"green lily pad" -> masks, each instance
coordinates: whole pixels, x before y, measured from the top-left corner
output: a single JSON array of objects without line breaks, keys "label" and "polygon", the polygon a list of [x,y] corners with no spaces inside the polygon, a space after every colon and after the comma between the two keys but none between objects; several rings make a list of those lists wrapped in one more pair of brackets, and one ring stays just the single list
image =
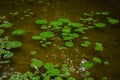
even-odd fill
[{"label": "green lily pad", "polygon": [[66,41],[68,42],[65,42],[65,46],[70,47],[71,47],[75,44],[74,43],[70,41]]},{"label": "green lily pad", "polygon": [[13,24],[9,22],[5,23],[4,23],[0,25],[0,28],[9,28],[13,26]]},{"label": "green lily pad", "polygon": [[63,23],[68,23],[69,21],[69,19],[65,18],[59,18],[58,22],[59,21]]},{"label": "green lily pad", "polygon": [[82,66],[88,69],[88,68],[92,68],[94,64],[91,62],[85,62],[85,64],[84,62]]},{"label": "green lily pad", "polygon": [[4,29],[0,29],[0,36],[5,32]]},{"label": "green lily pad", "polygon": [[109,62],[108,61],[104,61],[104,65],[109,65]]},{"label": "green lily pad", "polygon": [[43,39],[40,37],[42,36],[39,36],[35,35],[37,36],[32,36],[32,39],[37,40]]},{"label": "green lily pad", "polygon": [[104,23],[94,23],[95,26],[99,28],[105,27],[107,25]]},{"label": "green lily pad", "polygon": [[93,48],[97,51],[103,51],[103,47],[102,44],[97,42],[96,44],[95,42],[95,48]]},{"label": "green lily pad", "polygon": [[86,47],[90,46],[91,43],[88,41],[84,41],[81,45],[81,46]]},{"label": "green lily pad", "polygon": [[12,31],[12,35],[21,35],[25,34],[26,31],[23,29],[20,29]]},{"label": "green lily pad", "polygon": [[119,20],[117,19],[112,18],[108,17],[107,19],[109,23],[114,24],[119,23]]},{"label": "green lily pad", "polygon": [[4,54],[3,58],[7,59],[11,58],[14,54],[12,52],[8,51],[7,50],[6,54]]},{"label": "green lily pad", "polygon": [[7,46],[11,48],[17,48],[23,45],[22,44],[22,43],[18,41],[12,41],[8,43]]},{"label": "green lily pad", "polygon": [[36,20],[35,23],[38,24],[43,25],[47,24],[47,21],[45,20]]},{"label": "green lily pad", "polygon": [[32,61],[30,65],[31,67],[32,68],[36,68],[34,67],[40,68],[43,64],[43,62],[35,58],[30,61]]},{"label": "green lily pad", "polygon": [[48,37],[48,39],[54,37],[55,35],[53,32],[47,31],[48,32],[44,32],[40,33],[40,36],[43,40],[43,38],[47,39]]},{"label": "green lily pad", "polygon": [[44,66],[44,68],[50,70],[48,69],[53,69],[54,68],[54,64],[50,63],[46,63]]},{"label": "green lily pad", "polygon": [[97,57],[93,57],[93,59],[92,60],[97,63],[101,63],[103,61],[101,59]]},{"label": "green lily pad", "polygon": [[73,77],[68,77],[67,80],[77,80]]},{"label": "green lily pad", "polygon": [[72,28],[68,26],[64,26],[63,30],[62,28],[62,33],[70,33],[72,29]]}]

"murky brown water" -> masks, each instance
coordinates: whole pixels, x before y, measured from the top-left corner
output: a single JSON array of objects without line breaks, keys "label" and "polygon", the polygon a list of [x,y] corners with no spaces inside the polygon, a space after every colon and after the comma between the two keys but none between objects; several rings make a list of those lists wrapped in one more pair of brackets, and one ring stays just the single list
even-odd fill
[{"label": "murky brown water", "polygon": [[[84,52],[87,58],[90,59],[95,56],[99,56],[102,60],[107,60],[110,62],[110,66],[98,65],[91,69],[90,70],[92,73],[92,77],[93,77],[97,80],[101,80],[102,75],[103,76],[107,76],[109,80],[118,80],[120,79],[119,75],[120,75],[119,67],[120,63],[119,64],[120,53],[119,55],[120,49],[120,36],[119,38],[120,33],[120,29],[119,24],[114,26],[109,26],[105,28],[97,30],[98,29],[94,29],[88,30],[85,34],[79,35],[82,36],[78,39],[73,40],[75,44],[73,48],[69,48],[66,50],[59,50],[58,48],[62,43],[63,42],[59,43],[60,41],[56,39],[55,38],[54,43],[58,45],[58,47],[51,46],[47,48],[44,48],[40,47],[39,41],[35,41],[31,39],[32,36],[37,34],[41,32],[39,26],[35,25],[34,21],[37,19],[45,19],[49,22],[53,20],[57,20],[58,18],[65,17],[69,19],[74,22],[79,20],[79,18],[84,15],[82,14],[85,12],[89,12],[93,10],[98,11],[107,11],[111,13],[112,15],[110,16],[120,19],[120,10],[119,12],[120,6],[120,1],[116,0],[95,0],[97,1],[91,0],[44,0],[44,2],[40,4],[36,2],[32,3],[27,3],[27,0],[4,0],[0,2],[0,15],[5,15],[7,20],[13,23],[13,27],[7,30],[8,32],[5,34],[9,35],[12,40],[18,40],[22,42],[23,46],[13,51],[15,54],[11,61],[10,65],[16,70],[21,72],[25,72],[30,69],[29,64],[31,59],[33,58],[37,58],[43,61],[44,62],[52,62],[55,64],[60,64],[67,63],[70,67],[75,69],[75,71],[72,75],[78,80],[82,79],[81,78],[80,72],[75,73],[79,70],[81,58]],[[79,46],[80,42],[83,41],[81,38],[83,35],[85,35],[89,37],[89,41],[93,42],[91,43],[93,44],[97,41],[98,42],[102,42],[104,47],[104,51],[99,53],[94,51],[93,49],[93,45],[90,48],[86,49]],[[10,32],[15,29],[24,29],[26,30],[26,34],[22,36],[11,36]],[[36,14],[28,17],[24,15],[23,11],[27,9],[30,9]],[[14,12],[19,10],[20,14],[21,15],[17,16],[14,17],[8,14],[11,12]],[[29,53],[33,50],[37,50],[37,54],[33,56]],[[4,69],[1,69],[0,73],[1,75],[3,71],[5,71],[6,68],[2,68]],[[19,19],[24,16],[24,20]]]}]

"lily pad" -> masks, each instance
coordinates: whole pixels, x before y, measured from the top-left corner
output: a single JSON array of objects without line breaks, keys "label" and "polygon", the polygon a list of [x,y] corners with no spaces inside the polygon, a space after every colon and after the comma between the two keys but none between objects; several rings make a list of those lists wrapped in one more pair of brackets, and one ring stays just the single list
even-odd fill
[{"label": "lily pad", "polygon": [[38,24],[43,25],[47,24],[47,21],[45,20],[36,20],[35,23]]},{"label": "lily pad", "polygon": [[0,29],[0,36],[5,32],[4,29]]},{"label": "lily pad", "polygon": [[12,31],[12,35],[21,35],[25,34],[26,31],[23,29],[20,29]]},{"label": "lily pad", "polygon": [[81,46],[86,47],[90,46],[91,43],[88,41],[84,41],[81,45]]},{"label": "lily pad", "polygon": [[54,68],[54,64],[50,63],[46,63],[44,66],[44,68],[50,70],[48,69],[53,69]]},{"label": "lily pad", "polygon": [[30,65],[31,67],[32,68],[36,68],[34,67],[40,68],[43,64],[43,62],[35,58],[34,58],[30,61],[32,61]]},{"label": "lily pad", "polygon": [[12,27],[13,24],[9,22],[5,23],[2,23],[0,26],[0,28],[8,28]]},{"label": "lily pad", "polygon": [[65,42],[65,46],[70,47],[71,47],[75,44],[74,43],[70,41],[66,41],[68,42]]},{"label": "lily pad", "polygon": [[11,48],[17,48],[23,45],[22,44],[22,43],[18,41],[12,41],[8,43],[7,46]]},{"label": "lily pad", "polygon": [[95,43],[95,48],[93,48],[97,51],[103,51],[103,48],[102,43],[97,43],[99,42]]},{"label": "lily pad", "polygon": [[96,27],[101,28],[106,26],[106,24],[104,23],[93,23]]},{"label": "lily pad", "polygon": [[43,40],[43,38],[47,39],[48,37],[48,39],[54,37],[55,35],[53,32],[47,31],[48,32],[44,32],[40,33],[40,36]]},{"label": "lily pad", "polygon": [[112,18],[108,17],[107,19],[109,23],[114,24],[119,23],[119,20],[117,19]]},{"label": "lily pad", "polygon": [[88,69],[88,68],[92,68],[94,64],[93,63],[88,61],[88,62],[83,63],[83,65],[82,66]]},{"label": "lily pad", "polygon": [[58,22],[59,21],[63,23],[68,23],[69,21],[69,19],[65,18],[59,18]]},{"label": "lily pad", "polygon": [[103,61],[101,59],[97,57],[93,57],[93,59],[92,60],[97,63],[101,63]]}]

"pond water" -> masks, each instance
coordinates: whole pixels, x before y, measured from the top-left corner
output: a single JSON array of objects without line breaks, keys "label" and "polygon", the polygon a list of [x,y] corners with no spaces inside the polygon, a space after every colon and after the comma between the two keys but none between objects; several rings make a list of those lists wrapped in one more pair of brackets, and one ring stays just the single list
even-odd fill
[{"label": "pond water", "polygon": [[[110,64],[107,66],[100,64],[95,65],[93,68],[89,69],[91,73],[91,77],[94,77],[95,80],[103,80],[101,79],[103,76],[107,76],[108,80],[118,80],[120,79],[119,75],[120,75],[119,67],[120,63],[119,64],[120,53],[119,55],[120,49],[120,35],[120,24],[112,25],[108,25],[107,27],[98,29],[92,29],[88,30],[85,34],[80,34],[79,38],[73,40],[74,44],[74,46],[64,50],[57,49],[65,42],[57,38],[60,36],[56,36],[53,41],[56,46],[50,46],[46,48],[41,47],[38,41],[32,39],[32,36],[39,34],[42,31],[39,26],[33,22],[37,19],[45,19],[49,22],[56,20],[63,17],[67,18],[71,21],[75,22],[79,22],[79,17],[83,17],[83,13],[87,12],[96,11],[106,11],[110,12],[110,16],[114,18],[120,19],[120,10],[119,12],[120,6],[120,1],[118,0],[66,0],[43,0],[43,2],[38,4],[37,0],[36,0],[32,3],[28,3],[27,0],[4,0],[0,2],[0,16],[5,16],[5,20],[7,20],[13,24],[13,27],[6,29],[6,33],[3,35],[7,35],[9,36],[11,40],[17,40],[22,42],[23,43],[22,47],[12,50],[15,53],[11,60],[10,64],[8,66],[4,65],[1,66],[4,66],[0,68],[0,75],[2,75],[5,71],[8,75],[11,71],[19,71],[23,73],[29,70],[31,70],[29,66],[30,62],[32,58],[36,58],[39,59],[44,62],[51,62],[55,64],[62,65],[60,64],[66,63],[69,67],[71,69],[75,71],[71,75],[77,79],[75,80],[81,80],[83,79],[82,74],[80,70],[80,63],[84,56],[87,60],[91,60],[94,56],[100,57],[103,61],[109,61]],[[88,36],[90,41],[92,45],[90,47],[86,48],[80,46],[81,42],[83,42],[82,36]],[[11,31],[16,29],[24,29],[26,30],[26,34],[21,36],[13,36],[11,35]],[[103,44],[104,50],[100,52],[94,50],[94,46],[95,42],[100,42]],[[30,9],[30,11],[34,12],[34,15],[29,16],[25,15],[24,11],[28,9]],[[10,15],[9,13],[15,12],[18,11],[20,15],[14,16]],[[38,53],[33,56],[29,53],[34,50]]]}]

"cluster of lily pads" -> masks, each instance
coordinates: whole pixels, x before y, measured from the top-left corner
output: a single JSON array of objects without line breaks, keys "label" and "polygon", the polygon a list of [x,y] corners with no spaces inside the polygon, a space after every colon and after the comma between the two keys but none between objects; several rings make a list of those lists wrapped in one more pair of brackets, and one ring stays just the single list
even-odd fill
[{"label": "cluster of lily pads", "polygon": [[[42,45],[45,47],[47,46],[46,40],[47,38],[47,36],[49,40],[50,39],[54,37],[56,33],[57,36],[57,34],[60,35],[58,34],[62,35],[59,37],[62,38],[65,42],[65,46],[67,47],[71,47],[75,44],[71,41],[74,39],[78,38],[81,33],[85,33],[85,31],[91,28],[101,28],[106,27],[108,23],[110,23],[113,24],[115,24],[119,22],[120,21],[114,18],[109,17],[109,13],[107,12],[93,12],[93,11],[90,13],[84,13],[85,17],[84,18],[80,18],[80,21],[78,22],[71,22],[69,19],[65,18],[59,18],[58,20],[54,21],[52,21],[48,24],[47,20],[41,19],[35,20],[35,23],[43,30],[45,30],[38,35],[36,36],[31,37],[36,40],[41,40]],[[97,17],[95,16],[99,17],[99,15],[101,15],[105,16],[105,17],[107,21],[108,22],[107,24],[103,22],[101,21],[103,20],[98,19],[100,20],[96,20],[99,18],[95,19],[94,20],[94,16]],[[89,41],[85,41],[82,45],[81,43],[81,46],[87,47],[91,44],[90,43]],[[99,50],[97,48],[101,46],[103,46],[97,43],[95,44],[96,46],[95,50]],[[44,34],[45,36],[44,36],[42,40],[42,37]],[[46,36],[46,39],[45,38]],[[46,43],[43,43],[44,42]]]},{"label": "cluster of lily pads", "polygon": [[0,25],[0,64],[4,64],[9,63],[10,58],[15,54],[12,52],[11,53],[11,49],[17,48],[23,45],[22,44],[22,43],[18,41],[13,41],[9,40],[9,37],[7,36],[3,36],[4,33],[6,28],[8,28],[12,27],[12,23],[11,23],[7,21],[4,22],[4,20]]},{"label": "cluster of lily pads", "polygon": [[22,12],[19,11],[11,12],[8,14],[15,17],[16,16],[20,16],[22,13],[24,16],[25,17],[20,17],[21,21],[22,20],[26,17],[34,15],[34,13],[35,12],[31,11],[31,9],[27,9]]},{"label": "cluster of lily pads", "polygon": [[[92,78],[91,76],[91,72],[87,70],[93,67],[98,64],[103,64],[107,66],[108,64],[109,66],[109,62],[107,61],[102,61],[102,59],[98,57],[94,57],[93,56],[92,61],[87,61],[82,64],[82,65],[86,70],[84,72],[84,76],[85,76],[84,80],[94,80],[93,76]],[[105,76],[103,76],[101,80],[107,80],[107,77]]]},{"label": "cluster of lily pads", "polygon": [[63,79],[68,80],[77,80],[75,78],[70,76],[71,72],[67,67],[66,63],[65,65],[64,63],[60,69],[58,66],[59,65],[55,65],[52,63],[48,62],[44,64],[42,61],[35,58],[34,57],[31,61],[30,66],[32,68],[36,71],[32,72],[28,71],[27,72],[23,74],[19,72],[14,72],[9,79],[10,80],[29,80],[27,79],[32,80],[65,80]]}]

